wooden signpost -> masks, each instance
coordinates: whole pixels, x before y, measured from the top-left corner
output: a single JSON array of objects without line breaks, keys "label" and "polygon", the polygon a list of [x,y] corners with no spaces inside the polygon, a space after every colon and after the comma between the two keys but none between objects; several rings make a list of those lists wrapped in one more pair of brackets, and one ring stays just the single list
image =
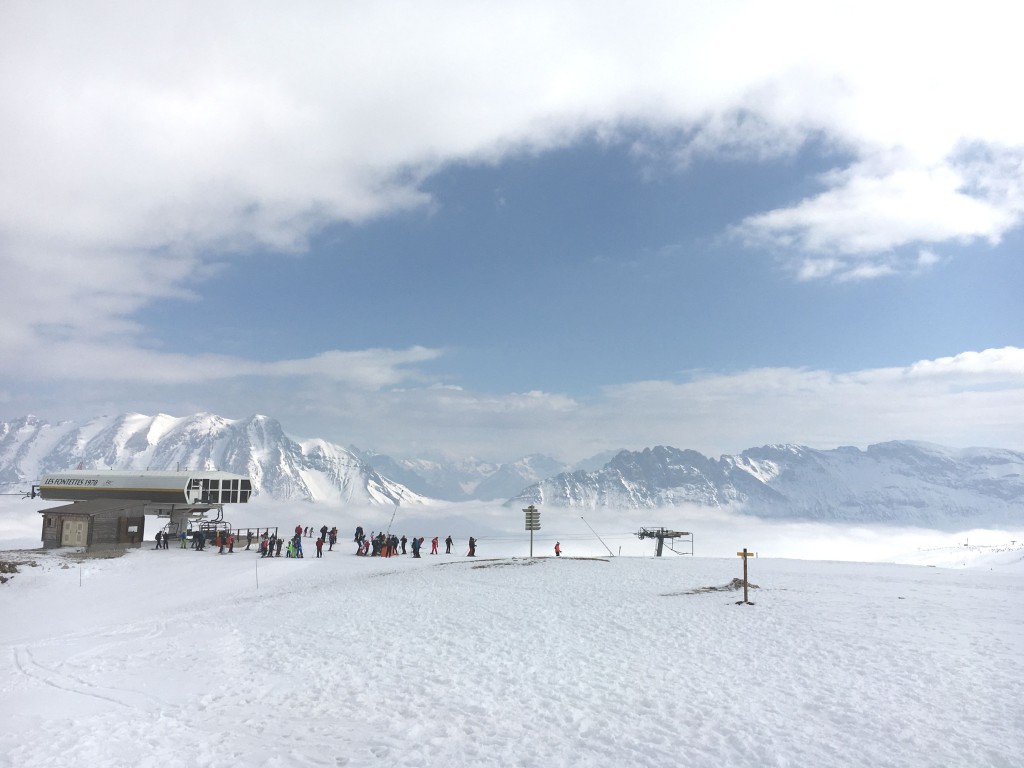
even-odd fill
[{"label": "wooden signpost", "polygon": [[736,604],[754,605],[748,599],[748,572],[747,561],[749,557],[753,557],[755,553],[749,552],[745,547],[741,552],[737,552],[737,556],[743,557],[743,587],[744,593],[742,602],[738,600]]}]

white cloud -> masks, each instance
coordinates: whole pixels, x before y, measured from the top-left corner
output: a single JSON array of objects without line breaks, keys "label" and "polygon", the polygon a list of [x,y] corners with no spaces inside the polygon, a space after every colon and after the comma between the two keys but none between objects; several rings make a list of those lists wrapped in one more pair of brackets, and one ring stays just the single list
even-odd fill
[{"label": "white cloud", "polygon": [[[431,379],[412,366],[438,359],[442,351],[418,346],[404,350],[375,349],[355,351],[329,351],[311,358],[258,364],[241,363],[245,375],[268,376],[290,376],[315,377],[360,388],[373,390],[393,386],[410,380],[423,382]],[[229,371],[221,371],[226,378],[232,375]]]},{"label": "white cloud", "polygon": [[[1020,221],[1019,207],[958,196],[955,152],[965,144],[1020,149],[1024,140],[1019,100],[1013,99],[1018,9],[1005,3],[977,3],[969,14],[943,4],[724,3],[702,8],[675,3],[643,3],[626,11],[618,4],[569,2],[517,3],[516,8],[456,2],[426,6],[289,4],[179,4],[154,8],[123,4],[72,6],[55,15],[32,3],[7,3],[1,12],[0,39],[5,54],[0,95],[9,106],[0,134],[5,160],[0,195],[0,229],[31,239],[58,230],[67,242],[132,251],[175,243],[301,248],[311,231],[334,218],[356,220],[425,202],[416,185],[422,174],[448,161],[565,144],[584,131],[625,122],[684,128],[690,137],[683,154],[741,150],[754,158],[793,150],[808,134],[828,137],[861,157],[846,173],[836,174],[823,197],[748,223],[771,234],[791,230],[812,249],[834,240],[850,253],[888,247],[904,238],[991,237]],[[993,164],[979,168],[976,189],[1001,187],[1020,198],[1019,174]],[[877,232],[878,196],[912,216],[907,226]],[[903,158],[885,172],[869,165],[893,152]],[[866,215],[860,227],[853,214],[864,206]]]},{"label": "white cloud", "polygon": [[167,353],[154,350],[92,342],[80,338],[71,341],[59,340],[30,348],[20,360],[20,370],[7,375],[30,382],[52,379],[63,379],[74,382],[115,382],[128,386],[151,385],[192,385],[247,378],[260,380],[306,378],[372,391],[408,382],[420,384],[431,382],[435,377],[428,375],[416,366],[441,358],[443,351],[417,346],[402,350],[376,349],[348,351],[332,350],[307,358],[266,362],[205,352],[194,354]]},{"label": "white cloud", "polygon": [[[821,261],[822,265],[809,276],[833,273],[837,253],[849,263],[851,256],[875,258],[910,243],[935,243],[981,239],[996,243],[1010,229],[1018,225],[1023,209],[1015,202],[1008,204],[1006,196],[978,196],[967,193],[968,180],[958,168],[945,164],[927,168],[914,168],[905,162],[890,159],[882,163],[860,163],[826,176],[827,191],[791,207],[749,216],[738,229],[739,233],[755,242],[762,241],[782,248],[823,255],[819,258],[805,258],[801,276],[808,276],[807,264]],[[1024,183],[1017,179],[986,177],[986,183],[1014,187],[1014,201],[1024,188]],[[873,276],[893,273],[898,262],[890,261],[871,271]]]},{"label": "white cloud", "polygon": [[928,249],[921,249],[918,254],[917,263],[917,268],[922,271],[929,269],[942,261],[941,257]]},{"label": "white cloud", "polygon": [[1024,384],[1024,350],[1013,347],[998,349],[990,349],[977,352],[966,352],[953,356],[917,362],[907,369],[907,375],[919,379],[953,378],[963,375],[980,378],[981,383],[991,384],[1005,381],[1017,386]]}]

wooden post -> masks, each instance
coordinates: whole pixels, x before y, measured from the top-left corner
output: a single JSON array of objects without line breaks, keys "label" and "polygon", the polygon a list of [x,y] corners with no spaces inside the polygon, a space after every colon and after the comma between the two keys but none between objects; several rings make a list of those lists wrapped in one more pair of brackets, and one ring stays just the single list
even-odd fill
[{"label": "wooden post", "polygon": [[745,547],[741,552],[737,552],[737,556],[743,557],[743,586],[744,592],[743,601],[737,601],[737,604],[743,604],[752,605],[748,599],[748,568],[747,559],[755,554],[748,551]]},{"label": "wooden post", "polygon": [[748,566],[747,561],[748,553],[746,548],[743,549],[743,575],[744,597],[744,602],[748,602]]}]

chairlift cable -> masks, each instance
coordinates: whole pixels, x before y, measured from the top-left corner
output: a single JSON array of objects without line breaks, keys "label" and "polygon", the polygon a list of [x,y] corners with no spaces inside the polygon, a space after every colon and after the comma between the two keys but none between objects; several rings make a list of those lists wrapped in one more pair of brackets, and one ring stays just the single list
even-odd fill
[{"label": "chairlift cable", "polygon": [[399,505],[395,504],[392,516],[387,527],[386,535],[390,540],[390,531],[394,521]]},{"label": "chairlift cable", "polygon": [[594,534],[602,544],[608,551],[610,555],[614,557],[614,553],[612,551],[604,541],[581,515],[580,518],[584,523]]}]

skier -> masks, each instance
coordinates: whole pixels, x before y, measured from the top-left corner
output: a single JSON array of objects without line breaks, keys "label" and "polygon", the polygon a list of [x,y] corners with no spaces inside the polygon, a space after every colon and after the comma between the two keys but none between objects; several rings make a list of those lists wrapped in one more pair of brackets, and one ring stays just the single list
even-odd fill
[{"label": "skier", "polygon": [[438,547],[439,539],[436,535],[432,540],[431,552],[432,556],[438,554]]},{"label": "skier", "polygon": [[554,545],[554,549],[556,557],[560,557],[561,551],[560,547],[560,543],[556,541],[556,544]]},{"label": "skier", "polygon": [[316,558],[322,558],[323,547],[324,543],[324,539],[321,537],[316,540],[316,553],[317,551]]},{"label": "skier", "polygon": [[415,537],[412,540],[412,552],[414,558],[420,558],[420,539]]},{"label": "skier", "polygon": [[450,533],[445,540],[446,548],[446,554],[451,554],[451,548],[454,543]]},{"label": "skier", "polygon": [[469,537],[469,550],[467,556],[474,557],[476,548],[476,539],[473,537]]},{"label": "skier", "polygon": [[156,545],[153,549],[162,549],[162,537],[163,535],[161,531],[158,531],[155,537]]}]

